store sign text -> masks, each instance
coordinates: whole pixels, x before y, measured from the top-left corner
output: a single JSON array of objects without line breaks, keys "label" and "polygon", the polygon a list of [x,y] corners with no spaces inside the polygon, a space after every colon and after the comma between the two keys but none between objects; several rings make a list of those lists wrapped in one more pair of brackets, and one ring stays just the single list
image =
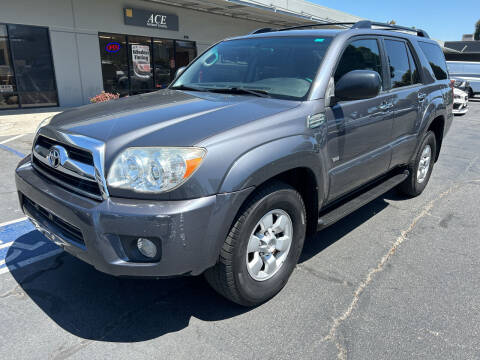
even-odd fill
[{"label": "store sign text", "polygon": [[139,9],[135,8],[124,8],[124,20],[126,25],[138,26],[162,29],[174,31],[179,31],[179,19],[177,15],[164,13],[154,12],[150,10]]}]

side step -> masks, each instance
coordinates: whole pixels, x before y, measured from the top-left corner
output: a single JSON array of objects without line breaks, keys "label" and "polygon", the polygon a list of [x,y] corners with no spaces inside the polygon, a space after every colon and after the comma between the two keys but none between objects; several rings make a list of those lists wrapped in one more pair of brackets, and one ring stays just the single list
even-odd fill
[{"label": "side step", "polygon": [[405,170],[404,172],[393,176],[347,201],[340,204],[327,212],[320,215],[318,222],[317,230],[323,229],[331,225],[365,205],[388,191],[404,181],[409,175],[409,171]]}]

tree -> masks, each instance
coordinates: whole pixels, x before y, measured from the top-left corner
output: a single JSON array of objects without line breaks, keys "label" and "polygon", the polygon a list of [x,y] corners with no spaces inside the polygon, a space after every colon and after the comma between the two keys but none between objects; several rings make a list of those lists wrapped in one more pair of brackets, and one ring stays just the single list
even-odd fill
[{"label": "tree", "polygon": [[479,19],[476,23],[475,27],[474,40],[480,40],[480,21]]}]

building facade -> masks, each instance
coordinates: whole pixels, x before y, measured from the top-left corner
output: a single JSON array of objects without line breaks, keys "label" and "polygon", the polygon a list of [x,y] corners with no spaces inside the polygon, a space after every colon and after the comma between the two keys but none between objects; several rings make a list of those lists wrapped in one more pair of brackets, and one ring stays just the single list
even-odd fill
[{"label": "building facade", "polygon": [[205,1],[183,0],[19,0],[2,2],[0,14],[0,109],[9,109],[51,106],[75,106],[88,103],[90,98],[104,90],[124,96],[165,88],[173,78],[176,69],[187,64],[212,44],[224,38],[245,34],[262,27],[284,27],[316,22],[334,22],[359,21],[357,17],[300,0],[209,0]]}]

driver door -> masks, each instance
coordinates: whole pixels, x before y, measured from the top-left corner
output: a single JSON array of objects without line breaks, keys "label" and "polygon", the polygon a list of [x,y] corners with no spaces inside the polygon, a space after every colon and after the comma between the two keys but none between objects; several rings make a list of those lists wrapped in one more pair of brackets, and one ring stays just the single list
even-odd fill
[{"label": "driver door", "polygon": [[[330,163],[329,177],[330,181],[328,201],[332,201],[361,186],[386,172],[389,166],[391,155],[390,145],[393,120],[393,109],[392,96],[382,90],[376,98],[350,101],[341,101],[326,109],[326,113],[328,130],[327,145]],[[385,61],[382,55],[380,41],[376,37],[356,38],[347,45],[337,66],[334,76],[335,83],[345,74],[353,70],[372,70],[379,73],[385,88]]]}]

